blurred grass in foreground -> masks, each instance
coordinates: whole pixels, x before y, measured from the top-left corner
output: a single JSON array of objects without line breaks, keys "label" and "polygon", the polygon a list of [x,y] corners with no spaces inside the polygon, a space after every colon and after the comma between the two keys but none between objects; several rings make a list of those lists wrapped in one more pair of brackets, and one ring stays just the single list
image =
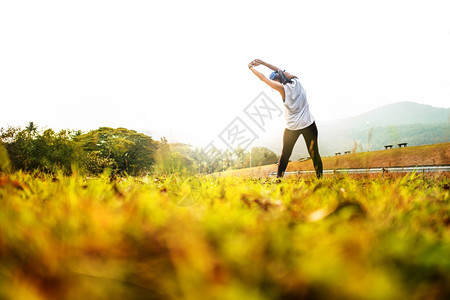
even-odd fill
[{"label": "blurred grass in foreground", "polygon": [[15,173],[0,178],[0,299],[442,299],[450,296],[450,225],[449,178],[443,175],[426,178],[414,174],[398,179],[368,179],[328,178],[319,181],[310,179],[286,178],[279,185],[272,180],[256,179],[169,176],[165,177],[128,178],[111,182],[106,175],[99,178],[52,176],[40,174]]}]

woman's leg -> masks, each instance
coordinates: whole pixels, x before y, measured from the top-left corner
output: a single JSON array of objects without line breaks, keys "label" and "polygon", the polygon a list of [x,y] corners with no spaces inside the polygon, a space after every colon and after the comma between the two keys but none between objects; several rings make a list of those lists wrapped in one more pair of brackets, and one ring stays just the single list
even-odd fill
[{"label": "woman's leg", "polygon": [[277,176],[278,178],[283,177],[285,171],[287,167],[289,159],[292,153],[293,148],[301,132],[301,130],[297,130],[293,131],[294,130],[285,129],[283,137],[283,144],[282,153],[279,160],[278,167]]},{"label": "woman's leg", "polygon": [[318,178],[321,178],[323,174],[323,167],[321,158],[319,153],[318,144],[318,131],[315,122],[314,122],[310,126],[304,129],[302,133],[310,156],[312,158],[316,174]]}]

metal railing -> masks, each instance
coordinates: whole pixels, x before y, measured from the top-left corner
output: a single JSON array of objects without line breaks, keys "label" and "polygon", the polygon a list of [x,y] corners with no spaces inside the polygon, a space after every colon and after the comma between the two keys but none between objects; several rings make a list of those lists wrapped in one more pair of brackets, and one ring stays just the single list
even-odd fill
[{"label": "metal railing", "polygon": [[[442,165],[438,166],[418,166],[398,167],[364,168],[357,168],[343,169],[345,168],[330,170],[323,170],[323,174],[354,174],[393,173],[405,173],[420,172],[418,173],[427,172],[450,172],[450,165]],[[291,171],[283,173],[286,175],[294,175],[315,174],[315,171],[307,171],[300,170],[296,171]],[[276,176],[278,172],[269,172],[269,176]]]}]

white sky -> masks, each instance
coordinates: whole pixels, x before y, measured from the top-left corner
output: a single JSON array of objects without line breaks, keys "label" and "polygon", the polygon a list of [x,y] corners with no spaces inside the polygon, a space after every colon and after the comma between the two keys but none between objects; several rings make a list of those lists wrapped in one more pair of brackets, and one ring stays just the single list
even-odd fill
[{"label": "white sky", "polygon": [[[124,127],[131,129],[169,132],[169,141],[204,143],[214,138],[263,90],[282,106],[281,97],[262,83],[246,67],[253,58],[260,58],[298,76],[306,90],[312,113],[318,121],[332,120],[362,113],[383,105],[400,101],[413,101],[440,107],[450,107],[450,0],[396,1],[194,1],[60,1],[15,1],[0,1],[0,127],[23,126],[32,121],[43,127],[91,130],[101,126]],[[268,69],[258,68],[268,75]],[[280,129],[285,125],[280,118]]]}]

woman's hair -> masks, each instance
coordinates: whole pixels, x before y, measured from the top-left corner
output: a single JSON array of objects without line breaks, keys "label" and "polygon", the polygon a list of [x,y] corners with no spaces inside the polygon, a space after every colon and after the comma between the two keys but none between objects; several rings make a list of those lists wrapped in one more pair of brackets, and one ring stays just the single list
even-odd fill
[{"label": "woman's hair", "polygon": [[273,72],[270,75],[270,79],[273,80],[277,80],[283,84],[283,85],[287,83],[292,83],[292,80],[288,79],[285,75],[284,73],[285,71],[278,70]]}]

